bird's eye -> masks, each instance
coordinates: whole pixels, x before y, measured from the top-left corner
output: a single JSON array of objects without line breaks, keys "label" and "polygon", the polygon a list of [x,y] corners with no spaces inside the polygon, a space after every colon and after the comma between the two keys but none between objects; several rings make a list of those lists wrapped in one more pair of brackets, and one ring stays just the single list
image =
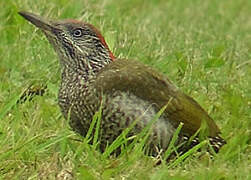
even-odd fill
[{"label": "bird's eye", "polygon": [[82,30],[83,29],[78,28],[73,31],[73,36],[76,37],[81,37],[83,35]]}]

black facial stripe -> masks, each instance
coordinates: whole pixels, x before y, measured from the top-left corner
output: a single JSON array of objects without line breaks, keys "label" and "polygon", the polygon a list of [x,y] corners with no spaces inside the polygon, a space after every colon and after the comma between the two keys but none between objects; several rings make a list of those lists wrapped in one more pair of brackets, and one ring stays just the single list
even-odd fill
[{"label": "black facial stripe", "polygon": [[74,48],[73,48],[72,44],[71,44],[64,39],[63,38],[62,45],[63,43],[63,48],[66,49],[67,54],[72,58],[76,57],[75,56]]},{"label": "black facial stripe", "polygon": [[59,32],[55,32],[55,34],[61,42],[63,47],[64,50],[65,48],[66,55],[71,57],[72,58],[76,57],[75,56],[75,54],[73,46],[69,41],[66,35],[66,34],[61,31],[62,32],[57,31]]}]

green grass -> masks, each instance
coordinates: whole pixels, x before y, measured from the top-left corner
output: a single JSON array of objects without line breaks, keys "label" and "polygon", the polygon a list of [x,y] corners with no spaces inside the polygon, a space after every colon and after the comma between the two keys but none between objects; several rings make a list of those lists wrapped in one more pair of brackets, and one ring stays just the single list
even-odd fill
[{"label": "green grass", "polygon": [[[0,48],[0,179],[59,179],[67,176],[76,179],[208,179],[251,179],[251,150],[250,146],[251,136],[251,20],[250,12],[251,1],[245,0],[160,0],[146,1],[140,0],[130,1],[122,0],[118,1],[58,0],[46,0],[38,2],[25,0],[18,0],[14,1],[2,0],[0,4],[0,35],[1,39]],[[57,105],[57,95],[60,79],[60,72],[58,60],[53,50],[42,33],[16,13],[20,10],[31,11],[54,19],[75,18],[92,23],[100,29],[112,50],[117,57],[135,59],[154,67],[168,76],[179,87],[185,92],[193,97],[206,109],[222,130],[222,136],[229,142],[213,160],[195,153],[183,161],[179,161],[174,164],[162,164],[155,167],[156,159],[145,156],[140,149],[140,144],[136,144],[131,152],[127,152],[116,158],[112,156],[104,156],[80,137],[70,130],[67,120],[63,118]],[[32,101],[21,104],[15,103],[25,89],[32,85],[47,84],[48,89],[44,96],[37,96]]]}]

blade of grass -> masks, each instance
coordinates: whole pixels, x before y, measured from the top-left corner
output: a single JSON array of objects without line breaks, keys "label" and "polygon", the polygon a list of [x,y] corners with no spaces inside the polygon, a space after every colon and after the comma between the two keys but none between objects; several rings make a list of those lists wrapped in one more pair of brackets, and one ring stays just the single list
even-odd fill
[{"label": "blade of grass", "polygon": [[207,144],[207,140],[205,140],[195,146],[185,153],[178,158],[172,163],[169,165],[168,164],[168,168],[171,168],[178,165],[179,164],[185,159],[189,156],[195,152],[196,152],[205,145]]},{"label": "blade of grass", "polygon": [[5,105],[4,106],[1,110],[0,113],[0,119],[1,121],[3,117],[15,106],[16,106],[16,103],[22,94],[17,95],[13,96],[9,102]]},{"label": "blade of grass", "polygon": [[171,100],[170,98],[170,101],[166,105],[162,107],[154,117],[147,125],[147,127],[146,125],[138,135],[137,133],[137,135],[133,142],[128,146],[128,149],[132,149],[135,144],[139,142],[138,150],[143,150],[144,145],[145,147],[146,142],[152,131],[151,129],[153,125],[160,117],[163,113],[167,107],[169,103]]},{"label": "blade of grass", "polygon": [[95,116],[96,120],[94,120],[98,122],[96,122],[96,126],[93,140],[94,149],[96,149],[96,148],[98,144],[98,140],[100,131],[100,127],[102,115],[102,103],[103,105],[102,101],[103,102],[102,100],[99,108],[99,111],[95,113]]},{"label": "blade of grass", "polygon": [[172,153],[175,149],[175,143],[179,137],[179,134],[183,126],[183,123],[180,123],[178,127],[173,135],[172,139],[171,140],[167,150],[165,151],[164,156],[164,160],[168,158]]}]

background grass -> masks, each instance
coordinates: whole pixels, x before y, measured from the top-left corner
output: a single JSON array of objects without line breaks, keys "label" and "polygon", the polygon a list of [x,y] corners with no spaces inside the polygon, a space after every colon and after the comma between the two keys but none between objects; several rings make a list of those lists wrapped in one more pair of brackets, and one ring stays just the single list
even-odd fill
[{"label": "background grass", "polygon": [[[79,179],[165,179],[169,178],[178,179],[251,179],[250,139],[251,115],[251,1],[245,0],[160,0],[150,1],[138,0],[130,1],[122,0],[118,1],[58,0],[31,1],[27,0],[18,0],[14,1],[2,0],[0,4],[0,35],[1,39],[0,48],[0,179],[61,179],[65,177]],[[35,28],[16,13],[20,10],[30,11],[53,19],[74,18],[92,23],[100,29],[112,50],[117,57],[135,59],[150,65],[169,76],[172,81],[185,92],[193,97],[206,109],[222,130],[222,136],[229,142],[213,160],[192,156],[174,167],[163,164],[159,166],[154,166],[156,160],[146,156],[138,151],[123,155],[117,158],[104,156],[87,144],[76,140],[81,138],[71,131],[66,120],[64,120],[57,105],[57,95],[60,79],[60,72],[58,60],[53,50],[41,32]],[[32,84],[37,85],[48,84],[48,90],[43,97],[37,96],[33,101],[22,104],[16,105],[16,101],[24,90]]]}]

